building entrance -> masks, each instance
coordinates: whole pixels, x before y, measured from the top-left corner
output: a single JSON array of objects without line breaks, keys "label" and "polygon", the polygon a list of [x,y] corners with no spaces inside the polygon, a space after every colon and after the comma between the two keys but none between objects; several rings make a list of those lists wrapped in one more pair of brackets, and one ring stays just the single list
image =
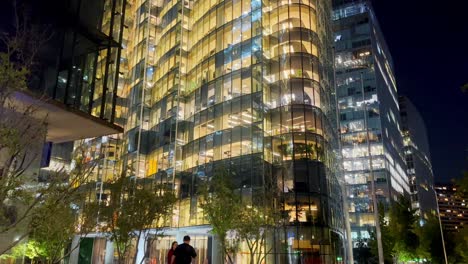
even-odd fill
[{"label": "building entrance", "polygon": [[[178,239],[178,237],[172,235],[158,238],[152,242],[148,242],[149,251],[149,263],[154,264],[164,264],[168,263],[167,256],[173,242],[177,241],[179,244],[183,242],[182,239]],[[197,254],[197,258],[192,261],[192,264],[211,264],[211,237],[206,235],[194,235],[188,234],[191,238],[190,244],[194,247]]]}]

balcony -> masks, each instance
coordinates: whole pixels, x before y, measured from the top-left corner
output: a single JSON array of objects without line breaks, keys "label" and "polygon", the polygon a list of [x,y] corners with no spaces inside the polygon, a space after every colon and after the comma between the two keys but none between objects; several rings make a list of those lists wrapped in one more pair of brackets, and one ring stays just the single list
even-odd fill
[{"label": "balcony", "polygon": [[120,133],[122,133],[124,128],[76,109],[71,108],[60,102],[49,98],[41,98],[31,92],[25,91],[23,92],[16,92],[12,97],[12,103],[15,110],[23,112],[28,107],[34,107],[33,117],[39,120],[46,120],[47,126],[47,130],[46,141],[54,143],[59,143],[81,139]]}]

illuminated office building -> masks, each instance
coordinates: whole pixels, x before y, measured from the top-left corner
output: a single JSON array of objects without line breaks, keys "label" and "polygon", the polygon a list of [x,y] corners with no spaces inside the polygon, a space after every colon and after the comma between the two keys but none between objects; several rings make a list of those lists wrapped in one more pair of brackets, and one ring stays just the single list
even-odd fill
[{"label": "illuminated office building", "polygon": [[[343,162],[346,186],[346,193],[350,215],[351,235],[354,241],[360,238],[365,239],[370,237],[369,230],[375,225],[373,200],[374,194],[378,203],[382,203],[386,207],[401,195],[407,195],[410,191],[403,154],[403,142],[396,83],[394,75],[392,60],[374,13],[369,1],[335,0],[333,13],[334,27],[335,62],[338,105],[339,111]],[[372,178],[374,178],[375,190],[372,194]]]},{"label": "illuminated office building", "polygon": [[421,115],[417,109],[407,97],[399,96],[400,115],[402,122],[402,127],[404,138],[404,152],[406,160],[408,177],[409,177],[412,208],[416,210],[422,220],[427,218],[431,215],[436,215],[437,211],[437,205],[436,194],[434,188],[434,179],[431,162],[426,127]]},{"label": "illuminated office building", "polygon": [[450,184],[439,184],[434,187],[437,194],[437,201],[439,208],[440,220],[443,228],[449,232],[459,232],[463,228],[467,228],[468,222],[468,198],[464,197],[457,193],[457,186]]},{"label": "illuminated office building", "polygon": [[199,184],[209,179],[218,168],[228,171],[236,186],[247,199],[263,188],[267,182],[273,182],[281,192],[280,208],[288,214],[288,220],[283,230],[277,232],[271,240],[273,250],[267,258],[266,263],[295,263],[301,258],[305,260],[319,259],[326,263],[333,263],[344,256],[343,247],[341,193],[338,181],[336,119],[333,74],[331,18],[331,2],[323,0],[285,1],[152,0],[142,1],[127,1],[126,25],[128,39],[124,51],[128,56],[128,78],[123,87],[129,102],[122,157],[126,175],[138,178],[152,177],[172,186],[180,198],[165,237],[150,250],[149,259],[159,258],[174,239],[189,234],[200,255],[216,263],[214,252],[218,250],[216,240],[208,233],[209,227],[205,221],[196,194]]},{"label": "illuminated office building", "polygon": [[[188,233],[199,254],[199,262],[219,263],[216,237],[211,236],[196,194],[199,184],[209,179],[218,168],[228,171],[235,185],[246,200],[270,184],[275,185],[281,197],[276,205],[285,215],[285,226],[268,237],[270,250],[265,263],[291,263],[317,261],[324,263],[340,263],[344,257],[343,217],[339,170],[336,105],[333,72],[331,2],[326,0],[281,1],[159,0],[46,0],[47,4],[28,0],[33,18],[40,25],[53,25],[54,34],[43,53],[44,59],[31,87],[48,95],[52,100],[50,105],[60,110],[49,125],[46,141],[61,147],[48,150],[48,161],[40,176],[46,177],[46,170],[69,163],[70,141],[87,138],[74,144],[85,148],[83,159],[95,165],[92,180],[96,182],[96,189],[89,199],[101,199],[103,183],[119,175],[137,178],[152,177],[173,187],[179,198],[164,238],[157,241],[145,257],[139,250],[138,263],[143,257],[161,262],[172,241]],[[82,257],[111,262],[113,258],[112,243],[95,234],[82,240],[84,244],[70,254],[70,263],[76,263]],[[239,255],[239,262],[247,261],[246,256]]]},{"label": "illuminated office building", "polygon": [[[269,235],[266,263],[292,263],[305,262],[342,263],[344,258],[343,214],[340,178],[332,47],[331,0],[280,1],[202,0],[48,0],[46,4],[30,1],[41,23],[57,26],[45,57],[51,60],[37,75],[37,90],[45,91],[55,102],[85,123],[74,122],[62,114],[54,124],[66,127],[73,135],[53,134],[51,122],[47,141],[58,143],[86,138],[81,143],[86,150],[83,158],[96,165],[92,180],[96,181],[96,195],[91,194],[89,199],[102,199],[102,183],[122,174],[139,179],[151,177],[173,187],[179,198],[163,238],[157,241],[146,256],[139,249],[138,262],[143,258],[161,263],[172,241],[188,233],[199,254],[198,263],[219,263],[217,240],[210,233],[196,194],[199,184],[209,179],[218,168],[227,171],[245,199],[249,199],[268,185],[275,186],[281,196],[275,205],[285,214],[284,226]],[[70,254],[70,263],[81,261],[80,257],[113,263],[112,243],[94,233],[80,242],[84,244]],[[56,162],[68,162],[57,158],[64,155],[55,149]],[[239,254],[238,261],[245,264],[247,256]],[[69,144],[62,144],[65,149],[71,148]]]}]

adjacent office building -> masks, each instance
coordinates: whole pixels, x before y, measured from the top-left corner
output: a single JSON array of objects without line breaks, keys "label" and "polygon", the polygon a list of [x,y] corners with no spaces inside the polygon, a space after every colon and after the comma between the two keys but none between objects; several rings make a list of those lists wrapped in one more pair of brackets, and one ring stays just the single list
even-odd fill
[{"label": "adjacent office building", "polygon": [[422,220],[427,219],[429,215],[437,215],[437,202],[434,187],[434,179],[430,157],[426,126],[418,110],[407,97],[399,96],[400,113],[404,138],[404,152],[407,168],[407,172],[409,179],[412,208],[416,210]]},{"label": "adjacent office building", "polygon": [[456,232],[462,228],[467,228],[468,222],[468,197],[462,197],[456,193],[457,189],[455,185],[449,184],[442,184],[440,185],[436,185],[435,188],[437,195],[437,200],[439,208],[440,217],[441,223],[444,229],[450,232]]},{"label": "adjacent office building", "polygon": [[[369,230],[375,225],[373,197],[386,207],[400,196],[408,194],[410,190],[403,154],[403,142],[396,83],[394,73],[392,59],[371,5],[369,1],[335,0],[333,13],[336,81],[343,161],[347,197],[351,228],[351,236],[354,242],[358,239],[366,239],[370,237]],[[372,179],[374,179],[374,192],[372,192]]]},{"label": "adjacent office building", "polygon": [[[18,95],[19,100],[33,101],[41,98],[46,100],[37,101],[41,107],[39,113],[47,116],[47,135],[41,163],[40,178],[45,181],[50,171],[59,168],[69,168],[73,148],[79,145],[87,146],[85,160],[96,163],[92,181],[98,181],[97,189],[102,178],[110,179],[102,174],[119,171],[114,158],[119,155],[121,136],[125,120],[127,102],[124,87],[128,70],[127,55],[124,51],[128,36],[124,36],[125,1],[112,1],[48,0],[39,2],[27,0],[20,4],[19,16],[26,16],[25,20],[44,40],[39,49],[29,87],[30,91]],[[87,138],[86,142],[72,142]]]},{"label": "adjacent office building", "polygon": [[[60,143],[83,138],[88,138],[102,135],[122,132],[122,128],[118,124],[123,124],[122,115],[124,111],[125,101],[122,97],[121,74],[120,52],[122,44],[122,30],[123,26],[121,6],[114,6],[109,1],[49,0],[41,2],[25,0],[19,5],[18,9],[20,25],[34,29],[27,33],[37,46],[32,48],[36,54],[28,86],[29,90],[16,95],[17,103],[37,103],[40,110],[38,114],[47,114],[48,131],[46,141],[54,143]],[[13,7],[5,3],[5,8],[11,16],[11,24],[14,25]],[[6,31],[15,34],[16,29],[9,25],[3,25]]]}]

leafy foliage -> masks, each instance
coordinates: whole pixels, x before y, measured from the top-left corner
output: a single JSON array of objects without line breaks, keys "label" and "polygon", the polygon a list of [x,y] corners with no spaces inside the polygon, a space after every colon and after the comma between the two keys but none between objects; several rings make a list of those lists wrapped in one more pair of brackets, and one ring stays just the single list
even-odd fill
[{"label": "leafy foliage", "polygon": [[397,261],[410,261],[416,259],[416,250],[419,244],[419,240],[414,231],[414,228],[418,221],[418,217],[416,215],[416,210],[411,209],[411,202],[408,198],[400,197],[399,201],[394,203],[389,212],[388,234],[395,243],[392,250],[392,254]]},{"label": "leafy foliage", "polygon": [[51,171],[51,175],[46,183],[38,183],[36,162],[40,156],[46,131],[47,116],[37,115],[38,107],[35,103],[27,104],[18,104],[13,102],[19,92],[27,92],[29,74],[33,69],[35,55],[42,42],[46,38],[25,28],[12,37],[6,36],[3,40],[4,52],[0,52],[0,199],[0,235],[8,234],[14,231],[19,234],[20,238],[8,245],[1,245],[0,250],[0,255],[11,249],[18,251],[14,246],[25,247],[21,240],[29,236],[28,247],[33,249],[32,245],[37,245],[41,248],[39,256],[49,259],[60,258],[66,245],[74,234],[74,213],[69,206],[73,203],[78,204],[82,197],[78,187],[87,183],[94,165],[82,163],[79,151],[75,157],[75,167],[71,172],[61,168],[55,171]]},{"label": "leafy foliage", "polygon": [[[416,252],[419,244],[419,239],[414,230],[418,218],[415,214],[415,210],[411,210],[411,203],[408,198],[401,196],[397,202],[394,202],[388,212],[388,222],[385,218],[383,205],[379,205],[380,220],[384,258],[385,263],[393,263],[394,260],[398,262],[414,260],[417,256]],[[377,245],[375,231],[370,242],[370,246],[373,256],[377,256]]]},{"label": "leafy foliage", "polygon": [[461,263],[468,263],[468,228],[464,226],[464,228],[459,231],[459,232],[455,234],[455,241],[454,254],[453,254],[457,260]]},{"label": "leafy foliage", "polygon": [[31,239],[26,242],[20,244],[13,248],[11,254],[5,254],[1,256],[0,255],[0,259],[19,258],[26,257],[32,260],[35,259],[40,258],[46,255],[45,249],[41,247],[40,243],[39,243]]},{"label": "leafy foliage", "polygon": [[268,228],[275,226],[275,220],[274,213],[272,208],[255,205],[244,205],[242,208],[235,224],[235,229],[240,240],[246,243],[250,254],[250,264],[258,263],[262,263],[266,255],[265,253],[269,253],[272,249],[271,247],[267,249],[266,241]]},{"label": "leafy foliage", "polygon": [[139,241],[144,231],[151,228],[162,232],[165,221],[170,214],[176,199],[172,191],[165,186],[153,182],[134,180],[130,178],[122,177],[105,187],[109,190],[109,198],[103,202],[95,201],[95,204],[89,204],[90,208],[97,207],[99,210],[99,224],[101,227],[101,231],[107,233],[112,241],[114,241],[120,262],[123,262],[129,253],[134,241]]},{"label": "leafy foliage", "polygon": [[440,227],[439,220],[435,215],[430,215],[429,217],[422,226],[418,224],[416,226],[415,231],[419,239],[419,246],[417,250],[417,254],[418,258],[424,259],[431,260],[435,263],[444,263],[445,261],[443,249],[441,232]]},{"label": "leafy foliage", "polygon": [[462,92],[464,92],[468,91],[468,83],[464,84],[461,88]]},{"label": "leafy foliage", "polygon": [[457,192],[456,194],[461,197],[468,197],[468,171],[465,171],[462,178],[456,181],[455,181],[457,188]]},{"label": "leafy foliage", "polygon": [[274,201],[273,196],[276,193],[271,190],[267,193],[266,189],[256,190],[254,197],[242,197],[239,191],[235,188],[226,172],[217,172],[207,183],[202,186],[199,194],[202,200],[201,206],[207,220],[212,225],[212,233],[216,235],[220,241],[220,245],[226,260],[230,263],[234,263],[234,257],[243,241],[246,245],[250,254],[249,260],[251,264],[263,262],[266,255],[272,248],[267,249],[266,241],[268,230],[275,226],[279,221],[280,214],[276,212],[272,202]]},{"label": "leafy foliage", "polygon": [[[389,227],[388,222],[385,218],[385,212],[383,204],[379,203],[379,218],[381,231],[381,235],[384,257],[384,263],[393,263],[392,256],[392,252],[395,242],[391,236],[391,232]],[[370,246],[370,251],[374,257],[374,259],[378,260],[378,250],[376,234],[375,232],[371,232],[371,238],[368,242],[369,248]]]},{"label": "leafy foliage", "polygon": [[[38,115],[38,106],[34,103],[15,104],[15,99],[23,93],[27,93],[30,75],[34,70],[35,57],[43,43],[47,41],[49,35],[47,31],[39,32],[37,28],[21,24],[17,19],[16,24],[16,33],[12,35],[2,33],[0,41],[1,48],[0,57],[0,235],[7,235],[13,232],[19,233],[19,238],[9,244],[4,243],[0,248],[0,255],[13,248],[13,252],[23,249],[40,248],[38,255],[49,257],[52,251],[56,254],[63,251],[43,246],[44,242],[49,246],[59,241],[68,241],[63,236],[70,235],[71,225],[74,219],[70,215],[60,215],[61,212],[68,214],[71,200],[77,198],[74,194],[77,186],[85,182],[89,171],[81,167],[73,172],[72,184],[65,184],[71,176],[68,171],[61,169],[52,173],[54,176],[46,184],[38,183],[35,164],[40,156],[46,131],[47,116]],[[30,241],[26,244],[21,241],[28,236]],[[65,222],[69,225],[67,230],[60,230],[64,227]],[[43,98],[38,99],[42,102]],[[56,237],[60,234],[61,238]],[[18,247],[14,248],[17,243]]]},{"label": "leafy foliage", "polygon": [[[388,211],[388,221],[386,221],[383,212],[383,208],[380,209],[380,216],[384,257],[385,263],[404,262],[409,262],[417,260],[425,259],[434,263],[445,263],[441,232],[439,220],[435,215],[430,216],[421,224],[420,219],[411,208],[410,201],[406,198],[400,197],[399,201],[395,202]],[[446,251],[449,263],[468,263],[468,230],[465,228],[456,233],[448,233],[444,231],[444,238]],[[362,256],[362,259],[358,256],[357,260],[361,263],[373,263],[377,255],[377,244],[374,232],[369,242],[371,255]]]},{"label": "leafy foliage", "polygon": [[241,209],[241,196],[234,191],[234,186],[226,173],[222,172],[218,172],[213,176],[209,182],[201,186],[199,194],[202,200],[201,205],[207,221],[212,225],[212,233],[218,237],[223,254],[229,263],[234,263],[234,255],[238,249],[238,239],[231,235],[231,241],[228,240],[228,234],[233,234],[230,232],[236,228],[236,218],[240,215]]},{"label": "leafy foliage", "polygon": [[70,207],[61,203],[55,205],[48,200],[45,204],[40,206],[35,213],[35,217],[30,224],[32,231],[29,237],[30,240],[36,242],[36,248],[40,248],[41,252],[36,257],[52,263],[59,263],[64,253],[64,250],[71,240],[75,233],[74,222],[75,224],[75,216]]}]

